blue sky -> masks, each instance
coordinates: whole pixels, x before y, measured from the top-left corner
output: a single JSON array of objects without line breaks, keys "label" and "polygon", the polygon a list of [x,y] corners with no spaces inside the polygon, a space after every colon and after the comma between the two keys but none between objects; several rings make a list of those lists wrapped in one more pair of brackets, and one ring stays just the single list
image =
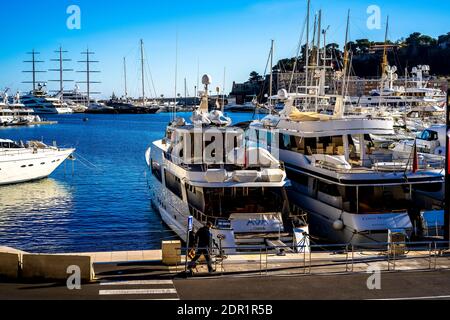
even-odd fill
[{"label": "blue sky", "polygon": [[[176,37],[178,33],[178,71],[177,92],[183,93],[184,78],[187,77],[188,91],[192,96],[197,79],[197,65],[199,60],[200,74],[207,73],[211,74],[214,86],[222,86],[224,71],[226,67],[226,91],[230,90],[233,81],[245,81],[253,69],[263,74],[271,39],[276,42],[275,59],[294,56],[306,13],[306,0],[193,0],[189,1],[85,0],[43,0],[39,1],[3,0],[0,24],[4,39],[0,53],[0,88],[9,87],[13,90],[28,91],[30,85],[20,83],[28,78],[22,71],[28,68],[22,61],[28,59],[25,53],[34,48],[41,52],[41,59],[46,61],[38,67],[45,70],[57,66],[49,60],[57,56],[52,52],[61,46],[70,52],[66,55],[74,61],[67,63],[67,68],[83,69],[77,61],[82,59],[80,53],[87,47],[96,52],[96,58],[101,62],[94,67],[102,72],[94,78],[103,82],[95,86],[95,90],[103,92],[100,97],[110,96],[113,91],[119,95],[123,93],[122,58],[127,57],[129,93],[135,96],[139,96],[139,38],[144,40],[148,62],[158,95],[174,96],[175,90]],[[312,13],[322,9],[324,13],[324,25],[330,25],[329,40],[341,44],[344,40],[346,11],[351,8],[351,39],[366,38],[374,40],[383,40],[384,30],[369,30],[366,25],[368,5],[379,5],[382,16],[382,29],[387,15],[391,17],[389,37],[395,40],[416,31],[433,36],[450,32],[450,23],[448,17],[450,10],[450,1],[436,0],[388,0],[312,0]],[[81,30],[69,30],[66,26],[68,6],[76,4],[81,8]],[[43,80],[56,79],[57,74],[49,72],[39,77]],[[80,73],[69,73],[66,77],[73,80],[82,80]],[[57,84],[49,83],[49,89],[55,89]],[[69,83],[65,89],[71,89],[74,85]],[[147,91],[153,91],[149,84]]]}]

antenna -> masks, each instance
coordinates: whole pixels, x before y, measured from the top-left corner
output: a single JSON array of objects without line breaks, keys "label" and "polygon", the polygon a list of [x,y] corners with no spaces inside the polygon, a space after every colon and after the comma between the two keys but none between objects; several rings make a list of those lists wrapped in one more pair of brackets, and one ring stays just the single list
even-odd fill
[{"label": "antenna", "polygon": [[37,70],[36,68],[36,64],[38,63],[42,63],[45,61],[42,61],[36,60],[36,56],[41,54],[39,53],[41,52],[36,52],[34,49],[26,54],[31,55],[32,59],[33,60],[25,61],[23,62],[26,63],[31,63],[32,65],[32,70],[27,70],[22,72],[25,73],[32,73],[32,81],[25,81],[22,83],[31,83],[33,86],[33,91],[37,90],[36,89],[36,83],[40,82],[44,82],[45,81],[36,80],[36,74],[39,73],[45,73],[46,71]]},{"label": "antenna", "polygon": [[[58,50],[54,51],[54,52],[59,54],[59,57],[56,59],[52,59],[49,61],[59,62],[59,68],[57,69],[49,69],[49,71],[59,72],[59,80],[48,80],[51,82],[59,82],[59,88],[59,92],[62,94],[64,90],[64,82],[73,82],[73,80],[64,80],[63,75],[64,72],[75,71],[72,69],[64,69],[63,65],[65,61],[66,62],[73,61],[70,59],[65,59],[63,58],[63,54],[69,52],[63,50],[61,46]],[[52,90],[54,92],[58,92],[58,91]]]},{"label": "antenna", "polygon": [[86,81],[81,81],[76,83],[81,83],[86,84],[87,90],[85,93],[87,94],[87,105],[89,105],[91,100],[90,98],[91,94],[100,94],[100,92],[91,92],[90,87],[91,84],[97,84],[102,82],[95,81],[91,81],[91,74],[94,73],[100,73],[100,71],[97,71],[91,70],[91,65],[92,63],[96,63],[100,62],[98,61],[91,60],[91,56],[95,54],[95,52],[93,52],[89,51],[89,47],[85,52],[81,52],[82,55],[86,57],[86,60],[82,60],[77,62],[86,64],[86,68],[85,70],[77,71],[77,72],[86,74]]}]

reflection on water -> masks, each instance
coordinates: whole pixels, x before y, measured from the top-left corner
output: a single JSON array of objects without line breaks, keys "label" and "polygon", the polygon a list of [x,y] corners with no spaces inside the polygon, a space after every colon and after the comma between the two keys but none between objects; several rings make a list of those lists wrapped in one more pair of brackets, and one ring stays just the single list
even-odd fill
[{"label": "reflection on water", "polygon": [[73,199],[72,195],[68,187],[52,179],[46,179],[34,182],[0,187],[0,226],[4,225],[5,221],[9,216],[30,214],[47,212],[57,218],[67,212],[72,203]]},{"label": "reflection on water", "polygon": [[66,227],[70,222],[70,213],[73,202],[73,197],[70,188],[63,184],[52,179],[45,179],[39,181],[21,184],[0,187],[0,243],[19,248],[34,249],[39,242],[40,244],[42,238],[48,237],[45,243],[49,251],[55,250],[58,246],[57,237],[52,237],[52,235],[60,235],[66,233]]}]

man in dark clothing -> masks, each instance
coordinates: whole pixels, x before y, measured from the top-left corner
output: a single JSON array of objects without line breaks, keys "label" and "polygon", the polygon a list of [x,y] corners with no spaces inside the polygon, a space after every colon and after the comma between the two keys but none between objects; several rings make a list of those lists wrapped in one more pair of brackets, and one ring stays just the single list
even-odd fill
[{"label": "man in dark clothing", "polygon": [[212,236],[210,230],[212,228],[212,224],[213,223],[209,222],[197,231],[195,237],[195,242],[198,248],[195,256],[191,261],[190,269],[195,265],[197,260],[203,255],[204,255],[206,261],[208,266],[208,270],[210,273],[214,272],[212,265],[212,261],[211,259],[210,252],[212,241]]}]

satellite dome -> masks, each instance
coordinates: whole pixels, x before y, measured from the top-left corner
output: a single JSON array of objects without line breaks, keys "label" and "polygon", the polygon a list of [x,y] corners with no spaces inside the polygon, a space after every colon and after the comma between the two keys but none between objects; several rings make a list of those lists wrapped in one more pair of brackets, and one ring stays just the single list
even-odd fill
[{"label": "satellite dome", "polygon": [[206,74],[204,75],[203,75],[202,79],[202,83],[203,85],[207,85],[211,84],[212,80],[210,75]]}]

